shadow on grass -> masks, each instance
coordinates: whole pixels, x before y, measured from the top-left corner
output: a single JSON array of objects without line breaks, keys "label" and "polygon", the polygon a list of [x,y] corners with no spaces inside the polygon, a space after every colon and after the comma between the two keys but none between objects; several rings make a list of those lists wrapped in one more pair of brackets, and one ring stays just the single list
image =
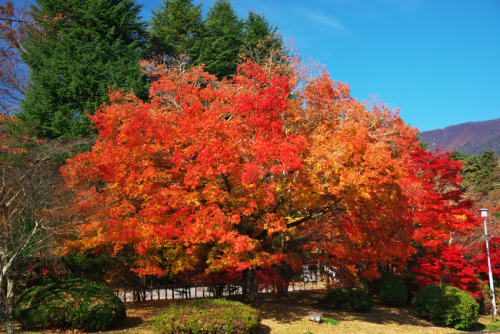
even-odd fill
[{"label": "shadow on grass", "polygon": [[113,330],[124,330],[133,329],[138,327],[142,325],[144,322],[142,318],[137,316],[127,316],[126,320],[110,329]]},{"label": "shadow on grass", "polygon": [[[333,309],[328,309],[321,306],[317,303],[318,298],[325,294],[325,290],[315,290],[313,291],[297,291],[289,293],[288,297],[279,297],[266,295],[261,298],[262,303],[261,312],[262,319],[272,320],[284,325],[306,320],[309,311],[314,311],[323,313],[324,317],[330,318],[342,322],[357,321],[380,325],[414,326],[424,328],[433,327],[437,326],[430,322],[428,318],[415,316],[413,308],[407,306],[397,307],[391,307],[377,302],[370,311],[365,313],[349,312]],[[478,324],[473,330],[484,330],[485,326]]]},{"label": "shadow on grass", "polygon": [[[98,333],[96,332],[103,333],[100,331],[93,331],[75,330],[71,330],[68,328],[54,328],[50,329],[36,328],[30,328],[22,327],[19,323],[14,321],[15,332],[18,333],[34,334],[37,333],[46,333],[50,332],[57,333]],[[128,330],[136,328],[143,324],[143,320],[141,317],[127,316],[126,320],[107,330],[104,332],[113,332],[119,330]],[[0,333],[4,330],[3,325],[1,322]]]},{"label": "shadow on grass", "polygon": [[422,327],[434,327],[435,325],[429,322],[427,318],[414,316],[413,309],[402,307],[391,307],[379,304],[375,304],[373,308],[368,312],[364,313],[352,312],[346,312],[335,310],[324,309],[324,312],[330,314],[335,317],[335,320],[342,321],[361,321],[381,325],[387,325],[391,324],[400,325],[408,325]]},{"label": "shadow on grass", "polygon": [[270,334],[271,332],[271,328],[268,326],[261,323],[260,322],[259,327],[257,333],[260,334]]}]

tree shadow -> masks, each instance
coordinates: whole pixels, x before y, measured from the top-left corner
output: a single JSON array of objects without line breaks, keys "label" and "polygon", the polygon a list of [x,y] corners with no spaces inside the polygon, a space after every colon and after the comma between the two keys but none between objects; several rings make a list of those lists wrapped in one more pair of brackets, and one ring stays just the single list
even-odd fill
[{"label": "tree shadow", "polygon": [[144,321],[141,317],[133,316],[126,316],[128,317],[124,321],[110,329],[113,330],[119,330],[132,329],[138,327],[142,325]]},{"label": "tree shadow", "polygon": [[[262,304],[261,311],[261,318],[276,321],[282,324],[289,324],[298,321],[302,321],[307,316],[309,311],[317,311],[317,305],[312,305],[310,298],[312,296],[298,293],[294,293],[285,297],[281,297],[269,295],[264,296],[260,299]],[[309,295],[312,292],[308,291]]]},{"label": "tree shadow", "polygon": [[271,332],[271,328],[268,326],[264,324],[260,323],[259,326],[258,330],[257,331],[258,334],[270,334]]}]

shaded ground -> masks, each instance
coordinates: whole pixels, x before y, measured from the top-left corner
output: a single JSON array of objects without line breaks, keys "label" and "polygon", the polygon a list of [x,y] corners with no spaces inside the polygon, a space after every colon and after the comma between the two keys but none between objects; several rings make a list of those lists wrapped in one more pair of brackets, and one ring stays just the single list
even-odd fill
[{"label": "shaded ground", "polygon": [[[319,306],[316,302],[317,298],[323,294],[325,290],[317,290],[313,291],[300,291],[290,292],[287,298],[276,297],[269,294],[261,295],[261,323],[258,334],[305,334],[309,332],[315,334],[338,333],[357,333],[361,334],[392,333],[464,333],[460,331],[449,328],[437,327],[425,319],[414,316],[410,304],[397,308],[377,303],[369,313],[357,313],[328,310]],[[105,333],[124,333],[153,334],[151,327],[152,322],[155,316],[171,304],[172,300],[162,300],[160,301],[153,301],[126,303],[128,318],[123,324]],[[336,319],[340,323],[336,326],[325,323],[320,324],[306,320],[309,311],[323,312],[324,317]],[[479,321],[484,325],[480,326],[475,330],[485,330],[486,325],[491,323],[491,317],[483,316]],[[17,332],[29,334],[54,333],[49,331],[28,331],[17,328]],[[58,332],[63,333],[78,333],[74,331]],[[500,325],[500,321],[494,323]]]}]

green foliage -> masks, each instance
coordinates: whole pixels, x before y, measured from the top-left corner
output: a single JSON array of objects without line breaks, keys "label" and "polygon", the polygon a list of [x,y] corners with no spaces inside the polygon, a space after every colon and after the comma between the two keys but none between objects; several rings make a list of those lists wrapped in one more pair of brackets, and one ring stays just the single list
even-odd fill
[{"label": "green foliage", "polygon": [[318,300],[319,304],[326,307],[334,308],[338,308],[347,311],[363,312],[367,312],[373,307],[374,303],[373,297],[361,290],[354,288],[341,288],[339,289],[332,289],[328,290],[326,295]]},{"label": "green foliage", "polygon": [[380,280],[378,288],[380,292],[379,293],[379,298],[389,305],[396,306],[400,305],[408,300],[408,293],[405,285],[403,280],[400,276],[391,274],[385,274],[378,280]]},{"label": "green foliage", "polygon": [[210,8],[205,22],[206,30],[204,37],[200,58],[194,64],[204,63],[206,71],[216,76],[220,79],[227,78],[236,73],[239,52],[243,34],[243,22],[239,19],[237,14],[231,4],[228,0],[217,0]]},{"label": "green foliage", "polygon": [[428,316],[434,324],[453,327],[457,329],[466,329],[476,324],[479,316],[479,305],[473,297],[468,293],[452,286],[430,284],[418,292],[413,299],[412,303],[415,308],[415,313],[418,315]]},{"label": "green foliage", "polygon": [[452,158],[464,162],[462,166],[463,174],[462,172],[463,181],[461,182],[461,186],[467,189],[471,189],[475,193],[481,193],[486,194],[493,189],[493,185],[500,180],[500,170],[497,159],[493,150],[488,150],[479,155],[468,157],[461,155],[452,152]]},{"label": "green foliage", "polygon": [[[426,142],[419,142],[419,147],[422,149],[427,150],[428,148],[428,143]],[[423,133],[419,132],[415,135],[416,140],[419,140],[422,134]]]},{"label": "green foliage", "polygon": [[415,289],[411,291],[415,291],[419,288],[413,282],[413,277],[403,277],[389,273],[383,273],[380,278],[371,281],[367,281],[366,284],[368,288],[370,293],[374,295],[378,295],[383,301],[390,305],[396,306],[400,305],[408,300],[409,292],[407,288],[407,284]]},{"label": "green foliage", "polygon": [[90,129],[93,125],[86,114],[93,115],[103,102],[108,102],[108,87],[120,88],[128,92],[132,90],[138,97],[146,99],[148,95],[147,83],[141,72],[140,63],[145,47],[145,23],[139,20],[141,6],[132,0],[88,0],[84,1],[72,0],[37,0],[35,5],[31,6],[33,18],[39,29],[30,31],[28,39],[24,45],[27,52],[23,53],[23,59],[30,70],[30,89],[21,105],[21,112],[17,117],[22,121],[21,126],[31,127],[36,125],[35,134],[41,138],[65,138],[89,136],[94,132]]},{"label": "green foliage", "polygon": [[322,320],[323,322],[328,324],[337,325],[339,322],[336,320],[328,318],[323,318]]},{"label": "green foliage", "polygon": [[51,283],[45,286],[36,286],[28,289],[17,298],[13,318],[20,322],[24,327],[68,329],[99,330],[106,330],[126,318],[126,310],[122,301],[107,287],[82,279],[72,279],[59,283]]},{"label": "green foliage", "polygon": [[160,9],[153,10],[150,22],[150,33],[153,37],[153,43],[150,47],[159,49],[152,52],[158,52],[162,51],[168,56],[174,57],[183,54],[189,56],[192,62],[196,62],[199,56],[200,46],[204,31],[204,25],[202,19],[201,8],[201,4],[194,6],[191,0],[163,0]]},{"label": "green foliage", "polygon": [[244,304],[238,302],[221,299],[201,299],[186,303],[177,304],[173,304],[164,312],[155,318],[153,325],[155,332],[163,334],[180,334],[185,333],[193,334],[198,333],[208,334],[215,333],[219,334],[228,333],[255,333],[258,327],[258,311]]}]

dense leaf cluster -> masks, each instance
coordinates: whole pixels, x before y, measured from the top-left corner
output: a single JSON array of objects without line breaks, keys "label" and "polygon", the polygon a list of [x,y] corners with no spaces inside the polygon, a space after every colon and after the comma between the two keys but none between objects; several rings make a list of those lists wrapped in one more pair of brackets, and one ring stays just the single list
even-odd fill
[{"label": "dense leaf cluster", "polygon": [[474,298],[479,300],[483,295],[481,288],[481,282],[476,273],[476,267],[474,266],[464,258],[465,250],[456,244],[451,245],[443,245],[436,253],[425,256],[420,261],[419,265],[411,269],[418,275],[414,281],[421,287],[425,287],[429,284],[446,284],[460,289],[469,293]]}]

